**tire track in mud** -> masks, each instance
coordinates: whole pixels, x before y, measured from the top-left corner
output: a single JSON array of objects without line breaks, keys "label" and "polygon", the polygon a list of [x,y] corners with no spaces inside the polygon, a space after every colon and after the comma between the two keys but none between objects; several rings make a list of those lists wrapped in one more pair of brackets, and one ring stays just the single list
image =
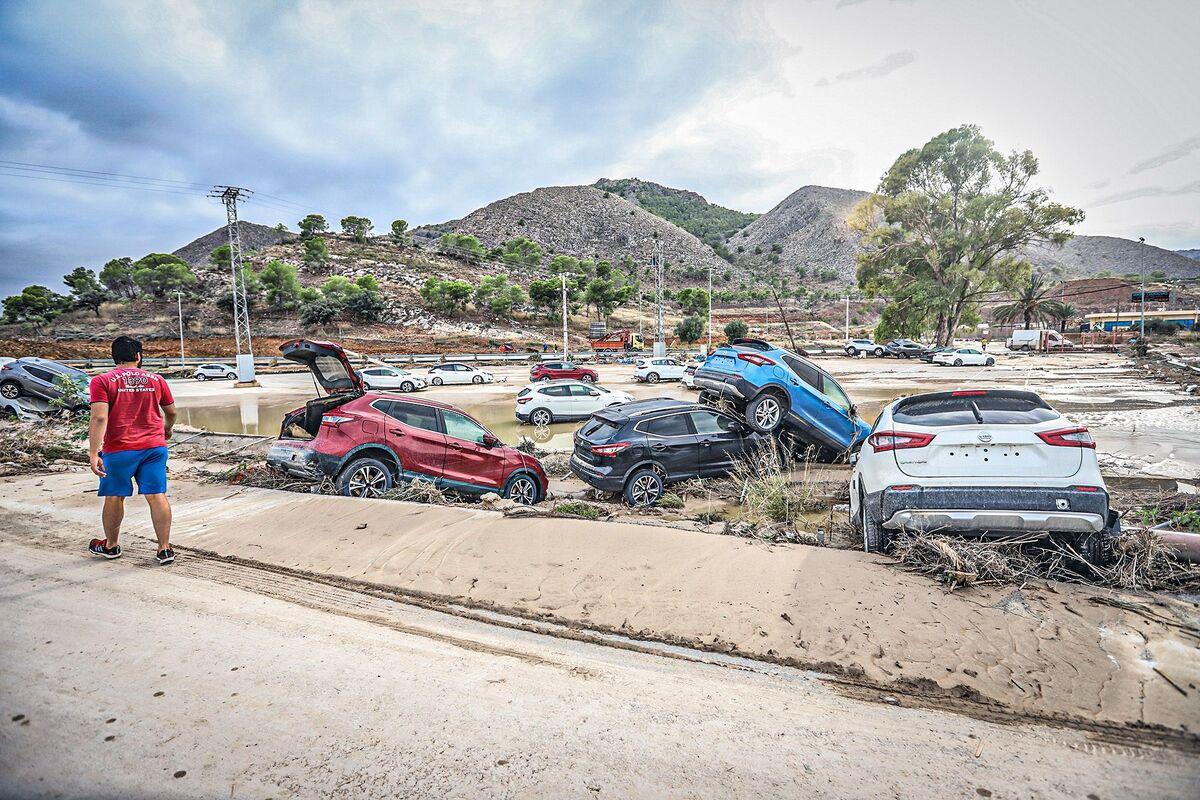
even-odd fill
[{"label": "tire track in mud", "polygon": [[[816,673],[820,682],[851,700],[954,713],[997,724],[1039,725],[1076,731],[1089,737],[1083,749],[1153,760],[1160,748],[1200,754],[1200,736],[1153,725],[1110,723],[1063,715],[1017,712],[964,686],[945,689],[929,679],[903,678],[887,683],[873,682],[856,669],[833,661],[804,661],[742,653],[734,645],[718,640],[706,643],[628,629],[612,630],[550,615],[534,616],[486,602],[453,598],[271,564],[237,556],[228,556],[198,548],[175,546],[182,558],[168,569],[195,578],[209,580],[318,611],[374,624],[405,634],[419,636],[475,652],[515,658],[530,663],[561,669],[582,679],[600,676],[579,666],[552,661],[518,649],[493,645],[470,638],[448,635],[400,621],[395,605],[409,606],[489,625],[688,662],[771,675],[793,669]],[[79,541],[36,528],[18,536],[16,529],[0,533],[0,540],[46,549],[77,548]],[[151,571],[165,568],[136,557],[128,559],[136,569]],[[26,516],[17,512],[10,519]]]}]

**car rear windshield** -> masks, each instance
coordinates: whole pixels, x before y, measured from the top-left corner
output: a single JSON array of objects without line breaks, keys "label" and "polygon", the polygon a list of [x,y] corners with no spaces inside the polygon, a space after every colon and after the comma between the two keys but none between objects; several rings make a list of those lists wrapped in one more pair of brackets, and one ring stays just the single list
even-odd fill
[{"label": "car rear windshield", "polygon": [[594,418],[583,426],[579,434],[580,439],[590,442],[603,442],[608,440],[618,431],[620,426],[599,418]]},{"label": "car rear windshield", "polygon": [[981,395],[943,395],[902,401],[893,412],[893,419],[898,424],[909,424],[931,427],[984,424],[1028,424],[1044,422],[1058,418],[1059,414],[1036,395],[1028,394],[1018,396],[988,393]]}]

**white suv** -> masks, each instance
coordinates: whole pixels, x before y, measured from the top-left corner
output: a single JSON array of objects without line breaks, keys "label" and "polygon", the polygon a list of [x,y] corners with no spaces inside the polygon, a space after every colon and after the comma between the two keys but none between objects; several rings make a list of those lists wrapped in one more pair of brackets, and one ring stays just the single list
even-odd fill
[{"label": "white suv", "polygon": [[515,415],[519,422],[540,426],[559,421],[586,419],[595,412],[607,407],[633,401],[632,396],[624,392],[610,390],[593,383],[570,379],[544,380],[524,387],[516,397]]},{"label": "white suv", "polygon": [[853,459],[849,521],[862,531],[867,552],[887,551],[893,533],[900,530],[964,532],[984,536],[1046,534],[1068,539],[1077,552],[1096,565],[1104,563],[1120,530],[1118,515],[1110,509],[1106,486],[1098,468],[1094,441],[1086,429],[1070,423],[1035,393],[1018,390],[967,390],[910,396],[891,403],[881,413],[869,437]]},{"label": "white suv", "polygon": [[194,373],[194,378],[199,381],[227,379],[237,379],[237,373],[234,368],[224,364],[216,363],[206,363],[198,366]]},{"label": "white suv", "polygon": [[635,366],[634,379],[650,383],[656,383],[662,380],[682,380],[685,374],[685,366],[672,359],[673,358],[643,358],[638,360]]}]

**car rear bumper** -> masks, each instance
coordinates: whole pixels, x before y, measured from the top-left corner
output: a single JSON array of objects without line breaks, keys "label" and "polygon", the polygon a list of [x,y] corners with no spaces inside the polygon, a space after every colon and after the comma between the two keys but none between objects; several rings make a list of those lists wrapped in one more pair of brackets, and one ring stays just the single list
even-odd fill
[{"label": "car rear bumper", "polygon": [[998,487],[915,487],[911,489],[884,489],[878,497],[879,518],[885,528],[918,530],[928,532],[937,530],[1006,533],[1039,532],[1088,533],[1102,531],[1110,522],[1108,494],[1103,491],[1085,491],[1070,488]]},{"label": "car rear bumper", "polygon": [[738,375],[720,372],[715,370],[698,370],[693,377],[693,383],[697,388],[714,392],[726,399],[740,403],[744,403],[756,393],[756,389],[744,378]]},{"label": "car rear bumper", "polygon": [[319,452],[301,442],[290,443],[285,440],[272,445],[267,451],[267,462],[268,466],[292,476],[308,480],[319,481],[326,477],[335,477],[341,460]]},{"label": "car rear bumper", "polygon": [[571,472],[593,488],[603,491],[618,492],[624,490],[624,474],[612,475],[613,467],[598,467],[582,460],[578,455],[573,453],[570,460],[569,465]]}]

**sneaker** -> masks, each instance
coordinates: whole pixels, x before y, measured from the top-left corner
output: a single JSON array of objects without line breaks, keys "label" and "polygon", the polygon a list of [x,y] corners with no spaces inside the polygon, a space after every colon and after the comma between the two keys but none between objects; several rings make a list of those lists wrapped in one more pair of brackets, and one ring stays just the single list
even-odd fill
[{"label": "sneaker", "polygon": [[98,538],[90,541],[88,549],[92,553],[103,557],[107,559],[114,559],[119,558],[122,554],[122,550],[119,544],[111,548],[107,547],[107,540],[103,538]]},{"label": "sneaker", "polygon": [[157,552],[156,559],[159,565],[164,565],[173,563],[175,559],[175,554],[172,548],[168,547]]}]

